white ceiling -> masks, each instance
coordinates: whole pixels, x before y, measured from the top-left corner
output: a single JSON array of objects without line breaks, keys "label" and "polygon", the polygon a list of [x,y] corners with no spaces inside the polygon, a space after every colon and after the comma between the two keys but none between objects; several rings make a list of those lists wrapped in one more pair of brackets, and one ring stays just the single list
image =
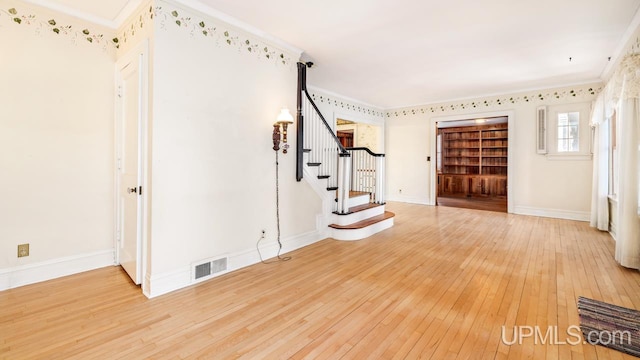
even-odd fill
[{"label": "white ceiling", "polygon": [[308,72],[309,84],[385,108],[389,108],[485,95],[597,81],[634,17],[640,4],[639,0],[539,0],[535,1],[513,0],[327,0],[321,1],[263,0],[200,0],[210,6],[255,26],[304,50],[317,67]]},{"label": "white ceiling", "polygon": [[125,6],[129,0],[90,1],[66,0],[55,0],[51,1],[66,7],[73,8],[79,11],[95,16],[107,19],[114,20]]},{"label": "white ceiling", "polygon": [[[304,59],[313,61],[316,65],[308,71],[308,83],[317,87],[382,108],[392,108],[487,95],[578,84],[600,80],[610,56],[616,57],[626,32],[637,23],[640,0],[447,0],[319,0],[189,0],[216,9],[305,51]],[[28,0],[56,3],[116,22],[124,8],[140,0]]]}]

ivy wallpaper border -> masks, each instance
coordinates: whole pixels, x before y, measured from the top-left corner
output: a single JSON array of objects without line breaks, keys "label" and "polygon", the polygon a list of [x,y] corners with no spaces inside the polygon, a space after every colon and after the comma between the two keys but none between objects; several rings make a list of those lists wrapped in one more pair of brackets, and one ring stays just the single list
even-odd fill
[{"label": "ivy wallpaper border", "polygon": [[172,27],[176,27],[186,32],[193,38],[200,37],[214,40],[218,47],[229,47],[234,48],[240,53],[252,55],[260,59],[274,62],[274,63],[291,67],[298,61],[293,59],[285,51],[258,39],[243,33],[238,30],[233,30],[229,27],[217,23],[215,18],[211,17],[206,19],[190,14],[187,10],[179,9],[167,9],[161,6],[156,6],[155,11],[156,16],[160,24],[161,29],[167,30]]},{"label": "ivy wallpaper border", "polygon": [[328,104],[334,107],[346,110],[357,112],[368,115],[383,117],[385,116],[385,112],[361,105],[355,104],[342,100],[325,95],[315,94],[317,93],[311,93],[312,100],[317,103]]},{"label": "ivy wallpaper border", "polygon": [[427,106],[412,107],[404,109],[391,110],[386,112],[386,118],[425,114],[443,114],[465,110],[473,110],[486,109],[507,106],[520,103],[536,103],[569,99],[574,98],[591,97],[597,95],[602,89],[602,85],[597,86],[586,86],[582,88],[578,88],[563,90],[548,90],[529,93],[530,94],[508,95],[499,96],[483,99],[477,99],[460,102],[450,102]]},{"label": "ivy wallpaper border", "polygon": [[160,29],[167,29],[171,25],[187,31],[192,37],[200,36],[213,39],[219,47],[227,46],[235,48],[239,53],[245,53],[253,55],[261,59],[269,60],[281,65],[294,66],[297,59],[293,60],[287,52],[247,35],[241,35],[240,31],[225,28],[216,24],[214,19],[201,19],[187,13],[187,11],[174,9],[168,10],[161,6],[153,7],[153,2],[149,2],[120,32],[107,33],[94,31],[89,26],[80,26],[63,22],[60,17],[39,15],[36,11],[24,10],[16,6],[5,9],[0,9],[0,26],[21,26],[34,28],[36,34],[40,35],[47,31],[68,39],[74,44],[85,43],[102,46],[105,51],[111,48],[118,49],[132,39],[157,17],[160,19]]},{"label": "ivy wallpaper border", "polygon": [[26,12],[16,7],[12,7],[8,9],[0,9],[0,28],[3,22],[7,22],[11,25],[17,26],[32,27],[37,35],[42,35],[43,31],[53,33],[61,37],[69,39],[75,46],[80,42],[86,44],[101,45],[106,52],[112,42],[110,34],[107,34],[90,30],[90,27],[72,25],[61,22],[60,18],[38,15],[35,11],[31,12]]}]

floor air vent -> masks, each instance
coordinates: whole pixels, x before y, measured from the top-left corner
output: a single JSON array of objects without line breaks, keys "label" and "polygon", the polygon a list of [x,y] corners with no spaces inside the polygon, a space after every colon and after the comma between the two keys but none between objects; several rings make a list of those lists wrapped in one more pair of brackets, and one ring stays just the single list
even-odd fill
[{"label": "floor air vent", "polygon": [[195,266],[195,279],[197,280],[204,277],[211,275],[211,262],[208,262]]},{"label": "floor air vent", "polygon": [[225,273],[228,269],[228,260],[227,256],[222,258],[212,259],[203,261],[193,265],[192,270],[192,280],[199,281],[220,273]]},{"label": "floor air vent", "polygon": [[212,261],[211,264],[211,273],[213,274],[227,270],[227,258],[225,257],[223,258],[217,259]]}]

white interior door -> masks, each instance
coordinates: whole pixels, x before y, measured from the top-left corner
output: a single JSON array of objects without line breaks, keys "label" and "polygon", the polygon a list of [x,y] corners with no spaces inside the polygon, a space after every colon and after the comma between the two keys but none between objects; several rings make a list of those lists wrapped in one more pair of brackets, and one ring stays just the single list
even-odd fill
[{"label": "white interior door", "polygon": [[142,165],[143,153],[143,128],[144,90],[143,61],[145,54],[140,51],[136,50],[118,62],[117,117],[117,191],[118,203],[117,226],[117,244],[118,260],[120,264],[129,275],[135,284],[141,284],[142,276],[142,246],[143,192],[142,181],[143,169]]}]

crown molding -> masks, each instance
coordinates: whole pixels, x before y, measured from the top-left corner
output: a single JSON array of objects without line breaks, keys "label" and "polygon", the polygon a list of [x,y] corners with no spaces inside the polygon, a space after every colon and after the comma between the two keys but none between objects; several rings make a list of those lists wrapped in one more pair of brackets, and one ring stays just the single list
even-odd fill
[{"label": "crown molding", "polygon": [[102,18],[73,8],[68,6],[53,3],[47,0],[24,0],[25,2],[55,11],[95,24],[106,27],[112,29],[117,29],[117,24],[113,21]]},{"label": "crown molding", "polygon": [[316,93],[321,93],[326,95],[331,96],[344,100],[361,105],[383,112],[385,109],[379,106],[367,103],[357,99],[353,98],[331,91],[313,85],[307,84],[307,89],[312,91]]},{"label": "crown molding", "polygon": [[611,77],[616,66],[620,61],[625,54],[624,52],[628,46],[633,36],[640,27],[640,8],[638,8],[630,24],[627,28],[621,40],[616,47],[611,57],[611,59],[604,68],[600,77],[603,81],[607,81]]},{"label": "crown molding", "polygon": [[116,27],[116,29],[121,27],[124,23],[141,5],[145,0],[129,0],[125,6],[121,10],[116,17],[113,22]]}]

